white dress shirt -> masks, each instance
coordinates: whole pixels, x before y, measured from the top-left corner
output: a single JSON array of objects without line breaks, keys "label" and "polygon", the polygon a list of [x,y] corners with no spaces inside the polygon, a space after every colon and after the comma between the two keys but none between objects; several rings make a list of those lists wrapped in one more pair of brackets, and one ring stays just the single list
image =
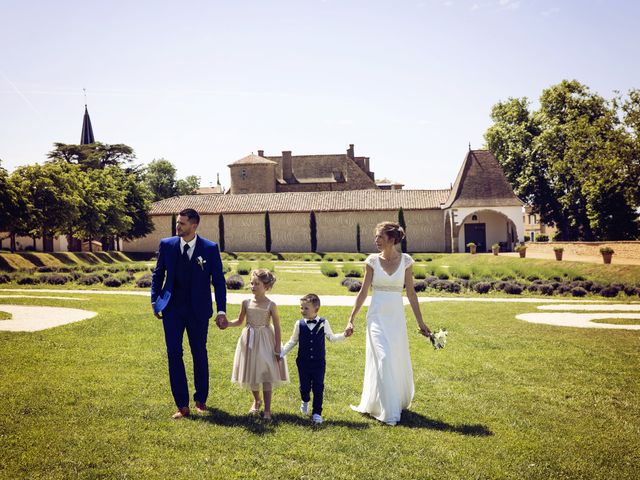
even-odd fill
[{"label": "white dress shirt", "polygon": [[181,236],[180,241],[180,253],[183,254],[184,250],[184,246],[188,244],[190,248],[187,252],[190,261],[194,252],[197,239],[198,238],[197,233],[190,242],[185,242],[183,238]]},{"label": "white dress shirt", "polygon": [[[281,359],[299,342],[299,333],[300,335],[299,326],[300,322],[296,320],[292,335],[288,342],[286,343],[281,352]],[[326,318],[321,328],[323,328],[325,337],[331,342],[341,341],[345,339],[344,333],[334,334]],[[317,324],[310,324],[306,322],[313,319],[305,319],[306,326],[309,330],[313,330]],[[317,315],[315,318],[316,322],[321,318]]]}]

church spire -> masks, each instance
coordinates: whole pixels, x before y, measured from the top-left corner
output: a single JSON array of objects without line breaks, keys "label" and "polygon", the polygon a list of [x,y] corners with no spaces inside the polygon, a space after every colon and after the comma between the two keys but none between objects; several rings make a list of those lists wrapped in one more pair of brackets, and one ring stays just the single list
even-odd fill
[{"label": "church spire", "polygon": [[81,138],[80,144],[82,145],[95,143],[95,140],[91,123],[87,107],[86,98],[86,89],[83,89],[85,97],[85,110],[82,129]]}]

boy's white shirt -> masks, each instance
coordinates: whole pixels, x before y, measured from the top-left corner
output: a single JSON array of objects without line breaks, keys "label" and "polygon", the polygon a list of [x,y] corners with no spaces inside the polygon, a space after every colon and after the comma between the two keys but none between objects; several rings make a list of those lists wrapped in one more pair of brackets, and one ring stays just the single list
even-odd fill
[{"label": "boy's white shirt", "polygon": [[[299,336],[300,332],[299,327],[300,322],[296,320],[291,338],[289,340],[281,350],[281,359],[299,342]],[[323,328],[325,337],[331,342],[341,341],[345,339],[344,333],[334,334],[330,326],[329,322],[325,319],[324,324],[319,328]],[[310,325],[306,323],[306,319],[304,319],[306,327],[310,330],[314,329],[316,325]],[[317,322],[320,318],[320,316],[316,316],[315,319]]]}]

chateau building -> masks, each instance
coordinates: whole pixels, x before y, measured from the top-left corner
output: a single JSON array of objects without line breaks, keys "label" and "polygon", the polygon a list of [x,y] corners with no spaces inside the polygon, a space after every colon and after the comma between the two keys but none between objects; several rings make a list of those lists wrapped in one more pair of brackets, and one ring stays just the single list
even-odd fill
[{"label": "chateau building", "polygon": [[[407,249],[412,252],[462,252],[471,240],[478,245],[478,251],[487,251],[492,243],[500,243],[507,252],[524,236],[522,209],[523,203],[515,196],[496,159],[489,151],[471,149],[466,155],[453,188],[437,190],[384,189],[377,187],[369,168],[369,160],[356,162],[351,145],[346,155],[320,156],[316,155],[302,156],[297,170],[292,156],[290,170],[288,157],[265,157],[261,151],[232,164],[232,186],[229,194],[179,196],[155,202],[150,211],[156,230],[147,237],[124,243],[124,251],[155,251],[160,239],[171,235],[174,215],[184,208],[194,208],[202,215],[199,231],[202,235],[224,245],[226,251],[265,251],[269,236],[272,252],[309,252],[313,243],[317,244],[317,251],[333,251],[354,252],[359,248],[364,252],[374,252],[373,231],[376,224],[384,220],[398,221],[401,209],[407,229]],[[342,165],[343,176],[311,176],[311,172],[337,172],[336,167]],[[349,183],[353,165],[358,168],[355,181]],[[316,242],[312,242],[312,220],[315,224]],[[331,157],[327,166],[318,161],[324,157]],[[313,157],[316,162],[304,162]]]},{"label": "chateau building", "polygon": [[338,191],[377,189],[374,174],[369,167],[369,157],[356,157],[352,143],[345,154],[309,155],[292,155],[292,151],[282,151],[282,156],[265,156],[263,150],[259,150],[257,155],[251,154],[229,165],[231,180],[230,194]]}]

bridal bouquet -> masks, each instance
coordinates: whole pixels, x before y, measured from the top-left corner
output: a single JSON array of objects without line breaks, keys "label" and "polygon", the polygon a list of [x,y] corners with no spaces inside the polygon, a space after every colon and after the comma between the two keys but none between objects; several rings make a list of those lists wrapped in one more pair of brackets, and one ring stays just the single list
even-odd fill
[{"label": "bridal bouquet", "polygon": [[429,338],[435,350],[442,349],[446,346],[448,331],[441,328],[435,333],[432,332]]}]

